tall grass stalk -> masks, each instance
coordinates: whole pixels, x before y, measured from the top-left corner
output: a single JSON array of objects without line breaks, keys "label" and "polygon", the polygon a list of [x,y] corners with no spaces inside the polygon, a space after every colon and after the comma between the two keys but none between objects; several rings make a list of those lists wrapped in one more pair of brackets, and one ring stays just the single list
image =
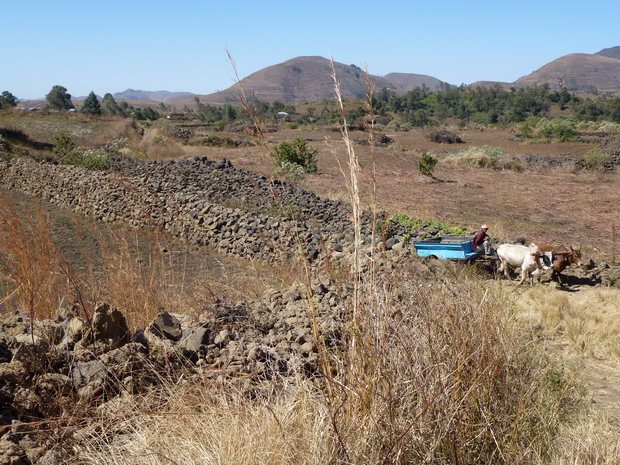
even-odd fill
[{"label": "tall grass stalk", "polygon": [[[295,264],[300,274],[305,293],[305,299],[308,306],[308,311],[313,333],[318,351],[319,361],[319,368],[326,381],[325,385],[330,399],[332,399],[332,382],[331,369],[324,350],[323,341],[319,330],[315,305],[312,288],[314,273],[308,261],[304,247],[304,243],[298,235],[298,231],[294,229],[294,242],[297,249],[297,259]],[[257,110],[250,104],[238,76],[236,64],[230,53],[226,48],[227,55],[233,69],[234,79],[240,91],[239,98],[242,107],[253,123],[255,130],[255,135],[258,139],[261,150],[261,161],[265,166],[268,149],[264,134],[263,125]],[[298,219],[294,210],[286,209],[283,201],[274,185],[274,179],[271,175],[268,179],[274,204],[282,211],[288,210],[291,218],[296,221],[303,221]],[[316,228],[320,231],[318,223]]]},{"label": "tall grass stalk", "polygon": [[330,75],[332,80],[337,101],[341,116],[340,130],[341,136],[345,146],[348,157],[348,173],[346,173],[343,167],[339,164],[351,201],[352,211],[352,218],[354,226],[354,254],[353,259],[355,288],[353,294],[353,321],[355,325],[358,322],[359,304],[359,288],[361,269],[360,265],[361,227],[361,209],[360,194],[358,184],[360,176],[360,166],[358,158],[354,148],[353,141],[349,135],[349,131],[344,104],[341,91],[340,83],[337,79],[334,60],[331,57],[331,66],[332,72]]}]

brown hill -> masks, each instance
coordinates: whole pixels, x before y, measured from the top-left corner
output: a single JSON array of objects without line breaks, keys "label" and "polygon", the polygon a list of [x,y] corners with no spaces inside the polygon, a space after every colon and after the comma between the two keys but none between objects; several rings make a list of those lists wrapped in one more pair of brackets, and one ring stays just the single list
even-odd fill
[{"label": "brown hill", "polygon": [[477,81],[466,86],[469,88],[474,89],[478,87],[491,88],[492,88],[498,85],[503,89],[507,90],[514,86],[514,84],[512,83],[503,82],[499,81]]},{"label": "brown hill", "polygon": [[620,59],[620,46],[616,46],[616,47],[607,48],[600,51],[595,54],[595,55],[599,55],[604,56],[611,58]]},{"label": "brown hill", "polygon": [[[330,75],[332,71],[330,61],[326,58],[315,56],[308,56],[294,58],[279,64],[264,68],[250,75],[226,90],[200,97],[203,103],[222,105],[228,103],[235,105],[239,103],[240,85],[248,98],[255,97],[262,101],[271,102],[278,100],[286,104],[293,104],[335,98],[334,89]],[[341,85],[341,90],[343,98],[361,98],[368,89],[364,81],[364,71],[357,67],[335,62],[336,73]],[[378,90],[385,87],[397,91],[396,87],[384,78],[371,75],[370,79]],[[182,98],[168,100],[179,105],[185,103]]]},{"label": "brown hill", "polygon": [[408,73],[390,73],[382,77],[397,88],[394,90],[401,95],[418,87],[420,88],[424,86],[432,91],[439,90],[443,82],[436,78],[431,76]]},{"label": "brown hill", "polygon": [[[249,99],[254,97],[267,102],[280,101],[286,104],[297,104],[335,98],[335,94],[332,81],[330,60],[316,55],[295,58],[257,71],[227,89],[211,94],[199,96],[202,103],[221,105],[226,104],[239,105],[240,85]],[[552,91],[565,87],[571,92],[620,90],[620,47],[610,47],[593,54],[576,53],[563,56],[547,64],[536,71],[512,83],[491,81],[479,81],[469,84],[470,88],[482,87],[491,88],[499,85],[505,89],[548,83]],[[118,101],[126,100],[135,106],[142,106],[145,101],[150,107],[152,102],[164,102],[174,109],[187,107],[192,109],[196,108],[195,94],[184,92],[150,91],[128,89],[112,95]],[[438,90],[444,82],[432,76],[396,72],[382,76],[369,76],[377,91],[387,87],[400,96],[415,88],[425,86],[433,91]],[[360,98],[367,90],[363,70],[356,66],[335,62],[336,71],[344,98]]]},{"label": "brown hill", "polygon": [[603,90],[620,89],[620,60],[597,54],[588,54],[576,53],[563,56],[551,62],[527,76],[515,81],[515,86],[524,87],[548,83],[552,90],[559,90],[565,86],[569,91],[590,90]]}]

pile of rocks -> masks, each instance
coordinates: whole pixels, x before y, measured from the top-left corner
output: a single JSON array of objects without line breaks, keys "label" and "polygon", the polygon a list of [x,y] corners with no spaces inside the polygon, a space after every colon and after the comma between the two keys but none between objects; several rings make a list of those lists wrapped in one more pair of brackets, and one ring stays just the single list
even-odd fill
[{"label": "pile of rocks", "polygon": [[[322,343],[328,346],[338,345],[342,339],[345,299],[339,291],[346,292],[325,276],[306,288],[295,285],[283,292],[269,288],[258,301],[233,303],[217,302],[210,306],[197,318],[162,311],[144,328],[130,331],[122,311],[105,304],[97,305],[91,318],[82,318],[77,307],[60,309],[52,320],[37,321],[20,311],[0,315],[0,426],[0,445],[0,463],[41,463],[46,450],[33,447],[33,435],[27,423],[48,419],[67,411],[89,415],[89,411],[138,394],[143,395],[174,384],[182,377],[198,384],[232,384],[250,396],[273,390],[273,382],[292,375],[320,379],[319,356],[313,331],[320,330]],[[312,300],[306,298],[311,292]]]}]

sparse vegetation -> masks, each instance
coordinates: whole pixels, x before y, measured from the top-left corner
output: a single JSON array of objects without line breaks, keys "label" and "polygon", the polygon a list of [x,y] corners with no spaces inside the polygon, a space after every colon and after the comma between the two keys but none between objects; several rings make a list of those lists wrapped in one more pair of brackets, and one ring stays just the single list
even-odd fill
[{"label": "sparse vegetation", "polygon": [[[492,280],[482,280],[455,263],[428,270],[409,254],[384,256],[368,246],[367,234],[383,235],[388,227],[404,231],[399,239],[406,243],[417,228],[453,235],[467,234],[467,227],[453,225],[467,215],[474,221],[509,210],[513,223],[492,234],[499,238],[520,230],[534,237],[556,220],[558,231],[567,231],[557,218],[543,215],[531,201],[524,210],[515,192],[509,192],[511,203],[503,207],[494,197],[515,188],[511,180],[523,167],[498,145],[484,145],[442,155],[441,164],[429,150],[416,169],[428,177],[448,163],[515,171],[504,173],[451,167],[449,186],[407,184],[388,196],[375,190],[381,181],[394,187],[416,176],[411,146],[398,141],[403,150],[387,150],[374,144],[356,147],[347,131],[354,126],[342,124],[344,146],[332,141],[335,160],[349,159],[346,167],[328,161],[306,143],[316,134],[287,141],[292,133],[274,132],[273,163],[296,182],[325,162],[326,180],[356,208],[350,219],[356,223],[355,258],[340,267],[335,259],[325,260],[313,271],[300,252],[298,262],[270,266],[238,260],[235,268],[226,257],[198,248],[182,248],[163,232],[135,233],[115,224],[96,242],[101,245],[95,257],[86,242],[72,241],[85,249],[83,267],[75,269],[55,244],[57,229],[43,213],[24,221],[24,214],[1,205],[0,286],[2,311],[20,308],[39,318],[55,318],[57,309],[74,302],[87,323],[96,302],[106,301],[124,311],[131,331],[144,328],[162,308],[199,318],[216,303],[230,302],[251,308],[266,289],[275,295],[285,293],[293,281],[300,281],[301,290],[295,304],[304,308],[314,326],[303,342],[317,346],[320,367],[308,377],[307,364],[292,377],[276,376],[259,383],[239,365],[199,368],[180,354],[171,355],[166,369],[158,372],[145,362],[122,382],[124,397],[110,391],[106,400],[91,405],[65,391],[46,407],[55,414],[13,427],[45,431],[49,441],[75,463],[198,462],[257,463],[534,463],[583,462],[596,455],[618,462],[617,425],[602,419],[587,421],[583,408],[584,392],[572,364],[556,360],[546,344],[563,336],[583,358],[620,359],[617,337],[617,293],[615,289],[595,288],[581,302],[572,294],[538,287],[520,294]],[[148,128],[138,121],[127,138],[126,127],[96,132],[91,118],[73,114],[85,123],[69,127],[70,117],[45,126],[24,115],[10,142],[24,148],[44,130],[56,136],[56,158],[92,169],[105,169],[103,161],[121,153],[143,160],[233,156],[255,168],[259,147],[250,144],[242,154],[233,131],[215,136],[202,126],[187,140],[154,119]],[[361,231],[361,203],[370,197],[375,211],[387,204],[397,207],[408,201],[423,214],[393,214],[375,222],[372,231]],[[255,303],[259,318],[223,316],[228,331],[240,321],[250,322],[253,330],[281,334],[271,318],[278,306],[267,309]],[[322,298],[344,324],[336,330],[319,324],[317,304]],[[592,148],[581,155],[582,165],[595,172],[611,159],[607,153]],[[269,351],[302,344],[299,334],[287,328],[279,340],[255,350]],[[525,131],[536,137],[543,122],[530,120]],[[357,106],[349,112],[343,100],[338,115],[357,119]],[[415,129],[394,136],[415,137],[429,145]],[[227,349],[219,342],[206,349],[211,355]],[[332,288],[352,291],[342,302]],[[612,173],[598,187],[613,186],[616,178]],[[294,207],[280,201],[278,217]],[[464,123],[463,132],[478,133],[482,129]],[[504,187],[485,182],[501,174]],[[556,191],[558,211],[568,200]],[[331,287],[328,295],[317,294],[323,283]],[[609,254],[609,242],[595,241]],[[234,120],[229,108],[221,122]],[[303,120],[294,131],[308,131]],[[331,174],[342,169],[344,181]],[[100,354],[93,349],[91,358],[98,361]],[[479,199],[489,196],[491,208]],[[578,178],[581,188],[590,178]],[[544,182],[537,193],[546,195]],[[190,258],[209,265],[201,268]],[[365,126],[373,141],[373,127]],[[259,101],[254,110],[265,111]],[[324,279],[318,286],[315,273]]]},{"label": "sparse vegetation", "polygon": [[275,167],[283,172],[298,171],[302,171],[306,173],[313,173],[317,171],[317,164],[316,155],[319,149],[309,146],[305,140],[301,138],[296,138],[291,142],[283,142],[277,145],[272,149],[271,156]]},{"label": "sparse vegetation", "polygon": [[110,167],[112,157],[110,153],[102,149],[96,149],[83,147],[79,147],[73,149],[59,160],[61,164],[68,165],[81,166],[89,170],[97,171],[106,170]]},{"label": "sparse vegetation", "polygon": [[609,162],[610,158],[608,154],[604,152],[599,148],[593,148],[582,155],[579,163],[582,168],[587,170],[594,171],[603,171]]}]

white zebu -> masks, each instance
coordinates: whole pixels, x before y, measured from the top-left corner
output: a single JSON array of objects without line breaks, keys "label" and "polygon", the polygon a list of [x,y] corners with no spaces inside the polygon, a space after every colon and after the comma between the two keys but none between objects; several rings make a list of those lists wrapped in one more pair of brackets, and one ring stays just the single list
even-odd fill
[{"label": "white zebu", "polygon": [[521,268],[521,278],[517,286],[521,285],[527,277],[533,285],[533,279],[532,274],[536,269],[541,268],[540,259],[543,252],[536,244],[532,243],[528,247],[518,244],[502,244],[495,250],[501,262],[498,272],[503,272],[506,278],[510,280],[509,271],[516,268]]}]

